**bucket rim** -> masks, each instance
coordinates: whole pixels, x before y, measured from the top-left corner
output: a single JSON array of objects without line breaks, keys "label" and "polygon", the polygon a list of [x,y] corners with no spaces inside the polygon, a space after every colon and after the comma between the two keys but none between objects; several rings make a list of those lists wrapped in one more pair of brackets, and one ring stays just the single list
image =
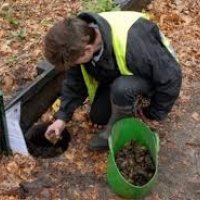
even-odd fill
[{"label": "bucket rim", "polygon": [[[132,187],[139,188],[137,189],[142,189],[146,187],[148,185],[152,183],[150,182],[153,182],[157,176],[158,174],[158,162],[154,162],[156,163],[155,169],[156,167],[154,174],[150,180],[145,184],[141,186],[138,186],[134,185],[127,181],[127,179],[123,176],[119,170],[119,169],[115,160],[114,153],[113,151],[110,151],[110,155],[112,160],[114,161],[113,164],[114,164],[118,174],[120,175],[120,179],[121,177],[124,182],[125,180],[125,183]],[[110,145],[109,143],[109,147],[110,149]],[[109,142],[110,144],[110,141]]]},{"label": "bucket rim", "polygon": [[[159,157],[158,155],[160,148],[160,140],[158,134],[150,129],[145,123],[139,120],[132,117],[130,117],[128,118],[122,119],[116,122],[116,124],[120,121],[127,119],[131,119],[136,121],[146,127],[151,133],[155,135],[156,144],[157,152],[156,157],[154,162],[155,166],[155,170],[154,174],[149,181],[145,184],[141,186],[137,186],[128,182],[126,178],[120,172],[116,162],[115,155],[113,149],[112,139],[112,135],[110,135],[108,139],[109,149],[109,156],[113,161],[114,167],[116,168],[117,172],[122,179],[128,186],[133,187],[139,189],[143,189],[149,185],[153,182],[154,182],[158,175],[158,169],[159,165],[158,161]],[[106,175],[109,177],[109,174]],[[108,163],[109,165],[109,162]]]}]

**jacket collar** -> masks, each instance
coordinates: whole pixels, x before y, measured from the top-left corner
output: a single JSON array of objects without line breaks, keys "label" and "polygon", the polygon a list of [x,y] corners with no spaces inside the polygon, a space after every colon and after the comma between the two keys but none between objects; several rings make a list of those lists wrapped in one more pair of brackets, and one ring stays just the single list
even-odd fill
[{"label": "jacket collar", "polygon": [[109,59],[113,57],[112,37],[111,34],[111,28],[107,21],[102,17],[99,15],[94,13],[84,12],[80,14],[77,16],[88,23],[94,23],[98,25],[100,31],[102,36],[104,49],[103,54],[100,59],[100,60],[103,59],[108,63],[103,67],[109,70],[114,70],[115,67],[112,59]]}]

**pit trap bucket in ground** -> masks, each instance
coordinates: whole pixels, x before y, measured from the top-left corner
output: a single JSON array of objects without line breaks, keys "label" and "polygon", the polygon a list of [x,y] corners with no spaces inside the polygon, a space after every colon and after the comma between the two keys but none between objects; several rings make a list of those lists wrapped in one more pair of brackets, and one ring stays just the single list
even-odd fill
[{"label": "pit trap bucket in ground", "polygon": [[67,129],[65,128],[61,134],[61,139],[59,140],[54,144],[52,144],[49,140],[48,141],[44,135],[50,123],[39,123],[32,126],[25,135],[25,137],[29,152],[33,157],[48,158],[50,158],[55,157],[60,155],[66,151],[71,140],[71,137]]}]

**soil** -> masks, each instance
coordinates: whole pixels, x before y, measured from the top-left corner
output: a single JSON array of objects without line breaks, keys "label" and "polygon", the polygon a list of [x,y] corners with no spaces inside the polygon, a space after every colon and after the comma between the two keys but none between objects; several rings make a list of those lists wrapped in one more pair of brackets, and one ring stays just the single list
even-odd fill
[{"label": "soil", "polygon": [[142,186],[146,184],[153,176],[155,172],[155,167],[153,159],[148,149],[144,146],[139,144],[134,141],[132,141],[128,143],[121,149],[120,149],[116,156],[116,162],[120,172],[125,178],[127,180],[132,184],[138,186]]},{"label": "soil", "polygon": [[48,140],[46,138],[44,135],[50,123],[38,123],[40,124],[35,124],[34,126],[30,128],[28,132],[26,133],[25,138],[27,144],[28,150],[31,155],[35,157],[45,158],[49,158],[58,156],[66,151],[68,147],[69,143],[71,139],[69,132],[65,128],[61,135],[61,138],[56,141],[55,143]]}]

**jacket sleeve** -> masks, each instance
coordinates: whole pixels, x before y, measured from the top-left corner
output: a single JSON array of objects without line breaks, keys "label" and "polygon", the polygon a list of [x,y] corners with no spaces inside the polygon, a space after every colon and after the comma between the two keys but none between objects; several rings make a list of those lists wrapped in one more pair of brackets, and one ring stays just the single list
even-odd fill
[{"label": "jacket sleeve", "polygon": [[150,106],[144,110],[144,114],[150,119],[161,120],[171,111],[173,105],[179,94],[181,86],[182,78],[181,70],[179,64],[169,51],[165,46],[162,41],[159,29],[157,25],[147,20],[143,19],[139,19],[129,31],[129,38],[127,58],[128,59],[129,67],[133,71],[134,75],[139,76],[145,79],[152,84],[153,89]]},{"label": "jacket sleeve", "polygon": [[64,80],[62,85],[61,98],[61,105],[59,110],[55,115],[55,116],[57,119],[61,119],[65,121],[69,121],[71,118],[75,109],[83,103],[87,96],[87,89],[84,82],[80,67],[79,65],[71,68],[66,72],[66,76]]},{"label": "jacket sleeve", "polygon": [[167,114],[171,111],[172,107],[179,95],[180,90],[182,81],[182,75],[179,63],[176,60],[165,46],[162,44],[160,34],[157,26],[156,25],[152,31],[152,33],[155,37],[155,41],[157,41],[157,45],[156,42],[153,49],[152,48],[152,53],[148,54],[152,56],[150,63],[152,71],[151,77],[154,87],[154,94],[151,99],[151,103],[149,107],[147,108],[146,109],[146,114],[148,118],[157,120],[161,120],[166,117]]},{"label": "jacket sleeve", "polygon": [[150,106],[145,109],[144,108],[144,113],[148,118],[156,120],[160,120],[164,119],[169,112],[170,112],[175,101],[178,98],[180,90],[182,80],[180,72],[176,72],[175,73],[173,69],[171,73],[167,70],[162,71],[157,69],[154,73],[154,85],[155,83],[154,91],[155,89],[154,94],[151,99],[151,102]]}]

